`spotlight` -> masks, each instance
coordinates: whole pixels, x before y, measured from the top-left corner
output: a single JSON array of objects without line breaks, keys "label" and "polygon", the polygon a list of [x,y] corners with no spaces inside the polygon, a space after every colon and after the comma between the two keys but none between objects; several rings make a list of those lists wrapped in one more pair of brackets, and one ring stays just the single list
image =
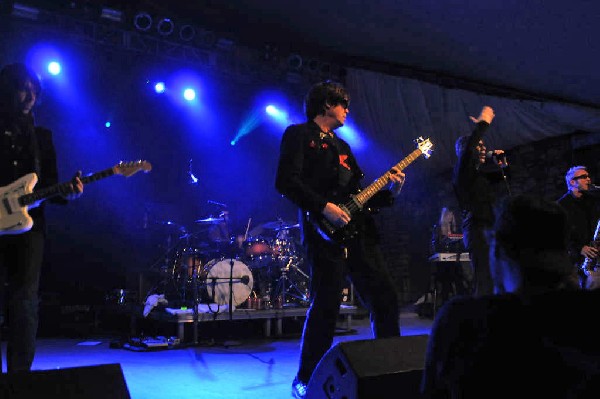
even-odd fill
[{"label": "spotlight", "polygon": [[301,70],[303,61],[300,55],[297,54],[293,54],[288,57],[287,62],[290,69],[296,71]]},{"label": "spotlight", "polygon": [[134,18],[134,26],[140,31],[144,31],[144,32],[148,31],[151,27],[153,22],[151,17],[148,13],[142,12],[143,13],[138,13]]},{"label": "spotlight", "polygon": [[195,90],[191,89],[192,88],[188,88],[184,90],[183,95],[186,100],[191,101],[195,99],[196,98],[196,94]]},{"label": "spotlight", "polygon": [[123,15],[121,11],[116,10],[108,8],[102,8],[100,18],[106,19],[115,22],[122,22]]},{"label": "spotlight", "polygon": [[313,58],[307,61],[306,66],[308,70],[309,71],[313,73],[317,72],[319,67],[319,61]]},{"label": "spotlight", "polygon": [[167,36],[171,34],[173,32],[174,28],[174,24],[171,19],[167,18],[163,18],[158,22],[157,26],[157,30],[159,34],[163,36]]},{"label": "spotlight", "polygon": [[154,87],[156,93],[164,93],[166,88],[164,82],[157,82]]},{"label": "spotlight", "polygon": [[179,36],[182,41],[186,41],[186,42],[190,41],[195,38],[196,32],[195,28],[191,25],[184,25],[180,28],[179,32]]},{"label": "spotlight", "polygon": [[327,63],[323,63],[320,67],[320,72],[321,74],[326,76],[330,75],[332,67],[331,68],[331,64]]},{"label": "spotlight", "polygon": [[196,38],[195,43],[199,46],[205,48],[212,48],[215,44],[217,40],[217,37],[215,33],[210,31],[202,31]]},{"label": "spotlight", "polygon": [[61,64],[55,61],[53,61],[49,63],[47,69],[49,73],[53,75],[57,75],[60,74],[61,70]]}]

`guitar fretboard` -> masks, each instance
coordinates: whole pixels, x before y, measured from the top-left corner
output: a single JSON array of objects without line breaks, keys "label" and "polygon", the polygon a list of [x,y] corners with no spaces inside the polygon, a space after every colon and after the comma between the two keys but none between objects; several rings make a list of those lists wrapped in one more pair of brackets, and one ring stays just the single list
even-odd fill
[{"label": "guitar fretboard", "polygon": [[[391,173],[392,172],[388,171],[377,179],[363,190],[355,195],[355,200],[358,204],[361,207],[379,191],[386,185],[390,182],[390,177]],[[421,149],[416,149],[407,156],[401,161],[395,165],[398,169],[403,170],[411,163],[421,155],[422,153]]]},{"label": "guitar fretboard", "polygon": [[[65,182],[41,189],[29,194],[25,194],[18,199],[21,206],[27,206],[42,200],[59,195],[64,192],[68,192],[69,186],[72,182]],[[84,185],[113,175],[115,173],[113,168],[109,168],[86,176],[82,176],[80,179]]]}]

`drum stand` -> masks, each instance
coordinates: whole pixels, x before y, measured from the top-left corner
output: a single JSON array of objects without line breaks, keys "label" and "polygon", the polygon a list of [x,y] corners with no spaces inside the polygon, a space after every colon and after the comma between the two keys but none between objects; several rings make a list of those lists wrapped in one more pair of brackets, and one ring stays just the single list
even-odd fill
[{"label": "drum stand", "polygon": [[[285,266],[280,269],[281,275],[278,279],[277,285],[274,292],[274,299],[281,295],[281,304],[282,308],[288,306],[286,300],[287,300],[286,296],[288,295],[303,302],[307,302],[308,300],[306,293],[301,290],[298,286],[288,275],[288,271],[293,268],[302,275],[303,278],[309,279],[309,276],[305,273],[294,263],[294,259],[290,258]],[[293,289],[292,293],[288,292]]]}]

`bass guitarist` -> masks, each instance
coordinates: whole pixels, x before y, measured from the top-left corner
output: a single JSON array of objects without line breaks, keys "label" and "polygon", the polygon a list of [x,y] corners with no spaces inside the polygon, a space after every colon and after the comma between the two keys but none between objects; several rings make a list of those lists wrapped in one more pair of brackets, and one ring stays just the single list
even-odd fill
[{"label": "bass guitarist", "polygon": [[[405,179],[404,173],[397,167],[391,169],[388,177],[389,189],[379,191],[365,205],[362,212],[352,215],[336,204],[347,201],[350,195],[359,191],[363,175],[347,142],[337,136],[334,130],[343,125],[349,112],[350,97],[343,86],[335,82],[327,81],[313,85],[306,96],[304,105],[307,122],[290,126],[286,129],[282,138],[275,185],[277,190],[298,207],[302,229],[302,239],[311,273],[310,304],[303,330],[299,367],[292,384],[292,397],[305,398],[308,382],[319,361],[332,344],[346,276],[353,284],[359,299],[370,313],[374,338],[392,337],[400,335],[398,302],[395,288],[379,245],[378,232],[370,212],[380,207],[393,205],[393,197],[399,194]],[[319,218],[324,218],[339,229],[353,229],[352,238],[340,243],[320,234],[316,227]]]},{"label": "bass guitarist", "polygon": [[[45,239],[44,203],[30,212],[33,223],[31,230],[18,235],[0,235],[0,273],[6,280],[6,284],[0,284],[0,318],[4,321],[8,321],[7,354],[7,369],[9,373],[30,370],[35,355],[35,342],[38,324],[38,293]],[[5,186],[29,173],[36,173],[39,180],[38,187],[47,187],[58,183],[56,157],[51,132],[46,129],[35,126],[32,111],[41,90],[40,82],[36,74],[22,63],[6,65],[0,72],[0,186]],[[63,187],[62,196],[52,198],[51,202],[62,203],[80,196],[83,190],[79,171],[70,183]],[[5,203],[0,213],[6,213],[9,208]]]}]

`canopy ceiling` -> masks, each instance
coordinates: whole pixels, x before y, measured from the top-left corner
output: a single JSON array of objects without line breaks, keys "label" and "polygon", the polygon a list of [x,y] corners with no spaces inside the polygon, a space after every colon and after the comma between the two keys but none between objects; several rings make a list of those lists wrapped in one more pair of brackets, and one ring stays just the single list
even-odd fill
[{"label": "canopy ceiling", "polygon": [[139,0],[137,6],[153,7],[158,12],[177,14],[231,34],[241,43],[278,43],[282,49],[290,49],[304,54],[311,52],[353,66],[450,82],[447,77],[458,78],[461,86],[466,87],[479,83],[486,88],[502,88],[505,93],[530,95],[534,98],[549,99],[600,108],[600,23],[600,3],[592,0],[556,1],[488,0],[484,1],[390,0],[325,1],[319,0],[288,1],[274,0],[216,0],[174,1]]}]

